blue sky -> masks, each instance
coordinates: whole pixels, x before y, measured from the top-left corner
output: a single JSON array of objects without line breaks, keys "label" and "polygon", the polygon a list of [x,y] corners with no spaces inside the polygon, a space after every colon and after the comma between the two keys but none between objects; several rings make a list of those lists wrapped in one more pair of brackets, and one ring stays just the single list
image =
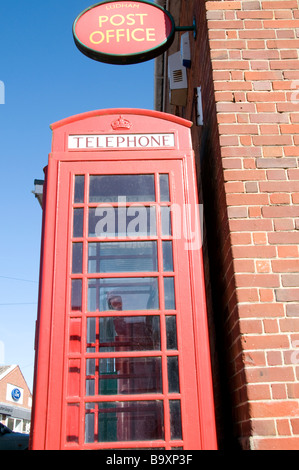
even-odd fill
[{"label": "blue sky", "polygon": [[19,364],[30,388],[32,389],[35,323],[37,314],[37,303],[42,210],[31,192],[34,188],[34,179],[43,179],[43,168],[47,165],[48,155],[51,149],[51,137],[50,124],[71,115],[96,109],[127,107],[153,109],[154,97],[154,61],[128,66],[108,65],[93,61],[80,53],[73,42],[72,24],[79,13],[96,2],[85,0],[0,0],[0,81],[5,85],[5,103],[0,105],[0,167],[1,183],[0,187],[1,207],[0,252],[0,364]]}]

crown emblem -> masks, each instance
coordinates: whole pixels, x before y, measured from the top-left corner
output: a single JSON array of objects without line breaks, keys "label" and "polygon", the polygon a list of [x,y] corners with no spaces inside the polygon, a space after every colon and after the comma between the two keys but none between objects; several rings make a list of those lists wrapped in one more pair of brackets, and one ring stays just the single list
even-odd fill
[{"label": "crown emblem", "polygon": [[121,116],[117,120],[112,122],[111,125],[113,129],[114,130],[125,129],[129,129],[132,127],[132,123],[129,121],[125,119]]}]

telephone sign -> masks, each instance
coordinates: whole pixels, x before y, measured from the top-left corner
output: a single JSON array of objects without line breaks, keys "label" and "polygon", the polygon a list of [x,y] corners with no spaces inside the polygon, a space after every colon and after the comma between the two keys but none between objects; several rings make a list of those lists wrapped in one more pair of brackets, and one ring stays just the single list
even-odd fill
[{"label": "telephone sign", "polygon": [[113,135],[109,134],[105,135],[75,135],[69,136],[68,143],[68,148],[80,150],[81,149],[123,149],[128,148],[132,149],[153,148],[174,148],[174,134],[169,133],[161,134],[117,134]]}]

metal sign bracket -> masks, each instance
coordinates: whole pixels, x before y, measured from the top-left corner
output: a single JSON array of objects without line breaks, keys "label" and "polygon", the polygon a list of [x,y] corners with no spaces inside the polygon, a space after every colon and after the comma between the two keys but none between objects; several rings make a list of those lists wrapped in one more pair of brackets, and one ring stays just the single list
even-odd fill
[{"label": "metal sign bracket", "polygon": [[196,20],[194,16],[193,21],[193,25],[191,26],[177,26],[175,27],[175,31],[193,31],[193,35],[194,39],[196,39],[197,33]]}]

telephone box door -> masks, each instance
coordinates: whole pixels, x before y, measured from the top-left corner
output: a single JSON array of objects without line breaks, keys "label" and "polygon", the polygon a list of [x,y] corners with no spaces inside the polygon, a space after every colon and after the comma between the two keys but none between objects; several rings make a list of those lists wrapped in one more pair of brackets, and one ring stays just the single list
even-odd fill
[{"label": "telephone box door", "polygon": [[43,445],[38,439],[33,422],[33,441],[37,447],[56,449],[190,449],[215,448],[215,437],[208,351],[204,289],[201,266],[201,249],[199,233],[198,207],[196,203],[192,157],[172,158],[170,151],[167,157],[157,158],[111,159],[88,161],[60,161],[57,165],[57,202],[54,258],[53,289],[48,366],[48,385],[45,410],[46,425],[43,432]]}]

